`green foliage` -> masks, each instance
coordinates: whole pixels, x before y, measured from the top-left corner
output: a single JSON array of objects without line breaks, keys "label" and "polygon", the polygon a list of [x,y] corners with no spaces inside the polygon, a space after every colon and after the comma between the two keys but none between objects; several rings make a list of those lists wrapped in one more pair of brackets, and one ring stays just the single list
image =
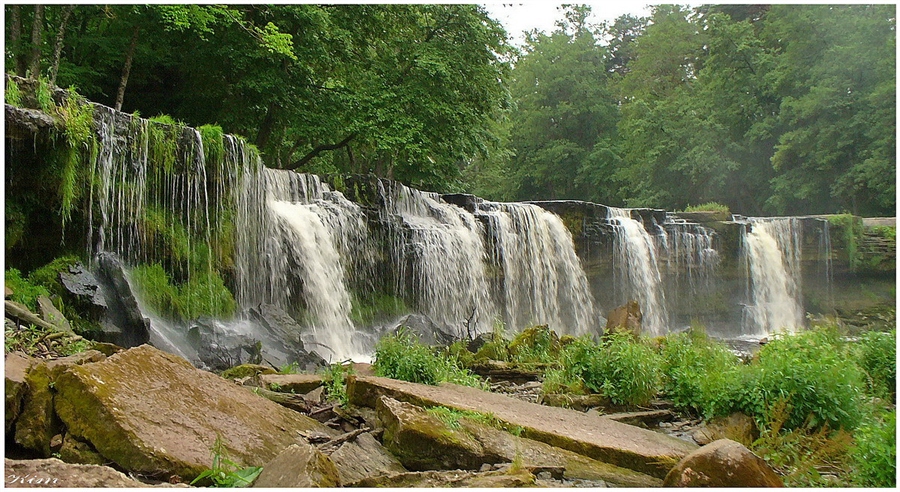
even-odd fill
[{"label": "green foliage", "polygon": [[377,376],[386,377],[418,383],[433,385],[444,382],[476,387],[484,387],[483,381],[477,376],[459,366],[457,361],[448,357],[436,355],[430,348],[422,344],[407,330],[401,328],[396,334],[389,335],[382,337],[376,345],[374,368]]},{"label": "green foliage", "polygon": [[238,464],[229,459],[227,455],[227,451],[222,441],[221,436],[217,436],[216,440],[212,448],[212,468],[199,474],[190,484],[209,485],[216,487],[239,487],[243,488],[251,486],[262,471],[262,467],[245,467],[241,468]]},{"label": "green foliage", "polygon": [[208,167],[216,165],[222,161],[224,157],[223,131],[221,126],[207,124],[198,128],[202,140],[205,159]]},{"label": "green foliage", "polygon": [[841,214],[828,217],[829,223],[838,229],[840,242],[838,245],[843,248],[846,253],[847,259],[851,269],[854,270],[858,268],[862,261],[862,257],[860,253],[860,249],[865,230],[863,222],[861,218],[850,214]]},{"label": "green foliage", "polygon": [[[786,430],[783,425],[791,416],[790,407],[786,400],[779,400],[772,407],[768,415],[768,420],[761,428],[760,437],[751,446],[752,450],[780,473],[787,487],[817,487],[832,486],[849,481],[851,459],[849,454],[853,439],[852,434],[842,429],[832,432],[827,426],[810,428],[806,426]],[[819,470],[826,470],[835,476],[837,482],[822,475]]]},{"label": "green foliage", "polygon": [[697,411],[706,418],[726,415],[732,411],[738,396],[741,368],[739,359],[724,345],[708,338],[702,329],[693,327],[689,331],[676,334],[670,334],[662,341],[661,354],[663,361],[664,389],[667,396],[672,399],[677,407]]},{"label": "green foliage", "polygon": [[870,331],[863,334],[858,342],[857,353],[860,368],[866,373],[866,386],[871,394],[895,402],[896,398],[896,343],[896,328],[888,332],[882,332]]},{"label": "green foliage", "polygon": [[689,205],[683,210],[686,212],[720,212],[729,213],[729,207],[725,205],[715,202],[708,202],[703,204],[695,205]]},{"label": "green foliage", "polygon": [[833,429],[854,429],[859,423],[862,415],[861,394],[864,385],[862,372],[855,363],[846,343],[842,341],[833,327],[821,326],[805,332],[777,338],[763,347],[758,354],[758,362],[750,366],[747,379],[742,382],[743,393],[740,404],[744,412],[754,417],[761,423],[771,420],[770,412],[775,403],[783,400],[787,402],[789,413],[784,423],[784,429],[794,429],[802,426],[817,428],[825,425]]},{"label": "green foliage", "polygon": [[25,305],[33,312],[37,312],[37,298],[42,295],[49,296],[50,294],[48,290],[45,286],[34,283],[27,278],[23,278],[20,271],[14,268],[10,268],[5,271],[5,285],[14,291],[11,300]]},{"label": "green foliage", "polygon": [[852,454],[854,468],[853,485],[860,487],[896,487],[896,410],[892,410],[881,415],[873,415],[854,433],[855,443]]},{"label": "green foliage", "polygon": [[4,96],[5,104],[17,107],[21,107],[23,103],[23,95],[18,85],[14,80],[7,78],[6,81],[6,88]]},{"label": "green foliage", "polygon": [[66,270],[68,266],[81,262],[81,258],[75,255],[63,255],[53,260],[49,263],[31,272],[28,277],[29,281],[36,285],[44,286],[53,293],[59,293],[57,288],[60,284],[59,277],[59,273]]},{"label": "green foliage", "polygon": [[75,92],[74,88],[69,88],[64,104],[56,108],[58,114],[62,121],[67,144],[59,189],[60,209],[63,225],[69,220],[77,202],[81,197],[85,190],[90,187],[90,177],[85,164],[91,154],[92,146],[96,144],[93,132],[93,106],[85,101]]},{"label": "green foliage", "polygon": [[342,406],[346,407],[349,403],[349,398],[347,392],[347,377],[354,374],[352,365],[333,364],[325,370],[323,376],[324,388],[328,399],[337,402]]},{"label": "green foliage", "polygon": [[540,325],[527,328],[521,332],[508,344],[507,348],[511,362],[528,363],[548,363],[555,362],[562,347],[557,334],[546,325]]},{"label": "green foliage", "polygon": [[47,80],[43,77],[39,77],[37,87],[35,91],[35,96],[39,109],[48,114],[53,114],[56,107],[52,94],[52,88]]}]

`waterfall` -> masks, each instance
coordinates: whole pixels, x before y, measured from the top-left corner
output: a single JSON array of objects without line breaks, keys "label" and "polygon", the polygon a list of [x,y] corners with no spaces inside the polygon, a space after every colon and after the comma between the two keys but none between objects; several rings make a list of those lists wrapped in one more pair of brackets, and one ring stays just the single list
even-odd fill
[{"label": "waterfall", "polygon": [[398,290],[409,289],[415,306],[434,321],[452,330],[462,330],[465,320],[474,319],[476,331],[488,331],[498,311],[490,295],[486,269],[487,255],[484,242],[484,227],[472,214],[457,206],[446,203],[437,194],[419,191],[396,183],[389,191],[381,190],[385,202],[384,219],[394,226],[392,252],[398,270]]},{"label": "waterfall", "polygon": [[642,222],[632,218],[631,210],[609,207],[608,220],[615,233],[614,248],[615,274],[625,296],[623,300],[635,299],[641,307],[643,318],[643,327],[645,332],[656,336],[666,334],[668,327],[668,321],[662,283],[662,278],[657,261],[657,248],[654,240],[645,228]]},{"label": "waterfall", "polygon": [[[260,188],[257,183],[249,183],[260,195],[248,201],[252,208],[258,200],[265,204],[266,212],[256,218],[262,224],[248,224],[248,229],[259,235],[246,238],[242,243],[246,249],[238,253],[242,266],[240,283],[242,290],[239,298],[243,307],[248,308],[261,304],[271,304],[287,312],[311,328],[307,340],[326,347],[337,360],[363,357],[372,349],[353,336],[354,328],[350,315],[352,307],[347,260],[364,252],[368,243],[367,227],[362,210],[339,193],[330,190],[317,176],[264,168],[262,172],[265,184]],[[254,213],[247,213],[246,217],[253,217]]]},{"label": "waterfall", "polygon": [[532,204],[494,203],[486,202],[479,205],[476,215],[486,219],[491,246],[493,263],[499,266],[502,274],[498,280],[499,297],[503,304],[507,326],[519,330],[533,324],[547,324],[557,332],[578,335],[594,332],[598,329],[594,305],[586,275],[576,254],[571,234],[558,216]]},{"label": "waterfall", "polygon": [[803,309],[801,304],[800,273],[800,250],[802,235],[801,222],[795,218],[776,218],[768,219],[750,218],[744,230],[743,244],[748,272],[748,303],[745,308],[742,330],[744,336],[765,336],[769,334],[781,332],[792,332],[803,326]]},{"label": "waterfall", "polygon": [[667,214],[665,223],[658,227],[660,233],[656,236],[658,245],[658,255],[670,280],[666,286],[667,300],[670,304],[679,303],[686,305],[688,311],[695,312],[711,308],[703,302],[713,296],[717,287],[717,270],[720,260],[719,252],[715,248],[716,234],[711,229],[673,217],[672,214]]}]

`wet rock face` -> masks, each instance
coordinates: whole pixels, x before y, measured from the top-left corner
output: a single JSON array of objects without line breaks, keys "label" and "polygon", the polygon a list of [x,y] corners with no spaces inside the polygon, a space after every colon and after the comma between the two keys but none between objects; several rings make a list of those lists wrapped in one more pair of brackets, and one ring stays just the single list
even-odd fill
[{"label": "wet rock face", "polygon": [[720,439],[693,452],[686,456],[669,472],[664,481],[664,486],[675,487],[784,487],[783,482],[776,472],[761,459],[740,443],[727,439]]},{"label": "wet rock face", "polygon": [[72,367],[57,378],[55,408],[57,414],[73,437],[89,444],[108,460],[129,471],[165,478],[175,475],[189,481],[211,465],[211,450],[218,436],[230,460],[241,466],[260,466],[271,460],[290,445],[304,442],[299,433],[313,430],[332,436],[334,431],[305,416],[296,413],[208,372],[195,369],[186,360],[145,345],[115,355],[101,362]]}]

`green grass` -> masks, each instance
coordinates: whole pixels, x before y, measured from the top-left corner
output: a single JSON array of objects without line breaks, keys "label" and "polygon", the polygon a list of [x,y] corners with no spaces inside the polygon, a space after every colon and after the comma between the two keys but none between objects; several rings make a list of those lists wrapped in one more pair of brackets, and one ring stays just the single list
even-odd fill
[{"label": "green grass", "polygon": [[10,268],[5,271],[5,285],[14,291],[10,299],[23,304],[33,312],[37,312],[37,298],[42,295],[49,296],[50,292],[45,286],[36,284],[27,278],[22,276],[21,272],[18,269]]},{"label": "green grass", "polygon": [[708,202],[703,204],[695,205],[689,205],[685,208],[684,212],[720,212],[729,213],[730,211],[728,206],[715,202]]}]

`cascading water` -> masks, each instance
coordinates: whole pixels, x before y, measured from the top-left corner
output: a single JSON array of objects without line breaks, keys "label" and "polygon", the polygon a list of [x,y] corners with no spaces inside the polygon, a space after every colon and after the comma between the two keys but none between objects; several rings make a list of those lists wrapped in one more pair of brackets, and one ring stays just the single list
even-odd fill
[{"label": "cascading water", "polygon": [[532,204],[486,203],[480,203],[475,215],[486,218],[494,265],[499,265],[502,275],[497,289],[503,304],[507,326],[519,330],[533,324],[547,324],[557,332],[579,335],[596,331],[597,322],[593,299],[590,293],[587,278],[575,251],[571,234],[558,216]]},{"label": "cascading water", "polygon": [[461,330],[465,321],[471,319],[474,325],[468,328],[478,331],[489,330],[497,309],[491,298],[486,270],[487,253],[485,248],[483,226],[472,214],[457,206],[446,203],[437,194],[419,191],[396,183],[389,192],[381,188],[385,204],[385,221],[395,224],[393,251],[395,265],[399,268],[398,289],[402,291],[404,285],[409,286],[415,306],[434,321],[451,329]]},{"label": "cascading water", "polygon": [[348,358],[364,359],[372,347],[362,343],[362,337],[353,336],[354,327],[350,317],[352,301],[348,288],[349,276],[345,259],[360,255],[368,242],[365,218],[360,208],[323,184],[317,176],[279,170],[263,169],[265,182],[264,195],[248,202],[263,201],[267,206],[258,235],[247,242],[247,249],[238,255],[247,266],[240,283],[243,287],[240,298],[245,308],[263,303],[277,306],[312,328],[307,340],[326,347],[337,361]]},{"label": "cascading water", "polygon": [[666,334],[668,327],[668,322],[664,294],[662,288],[662,278],[657,262],[656,246],[654,240],[644,227],[643,223],[632,218],[631,210],[609,207],[609,222],[615,232],[614,251],[615,270],[618,281],[624,292],[625,300],[634,299],[639,303],[643,316],[643,328],[645,332],[656,336]]},{"label": "cascading water", "polygon": [[803,326],[803,309],[801,304],[800,271],[800,248],[802,237],[801,222],[795,218],[776,218],[768,219],[750,218],[744,230],[743,245],[748,272],[748,302],[744,309],[742,332],[744,336],[756,337],[781,332],[792,332]]},{"label": "cascading water", "polygon": [[666,276],[669,280],[666,285],[667,301],[671,304],[680,304],[688,311],[694,313],[707,310],[711,307],[704,305],[704,300],[713,297],[717,287],[716,274],[720,259],[719,253],[715,248],[715,233],[711,229],[676,218],[668,213],[665,223],[658,227],[660,233],[656,236],[658,244],[658,253],[661,263],[665,265]]}]

